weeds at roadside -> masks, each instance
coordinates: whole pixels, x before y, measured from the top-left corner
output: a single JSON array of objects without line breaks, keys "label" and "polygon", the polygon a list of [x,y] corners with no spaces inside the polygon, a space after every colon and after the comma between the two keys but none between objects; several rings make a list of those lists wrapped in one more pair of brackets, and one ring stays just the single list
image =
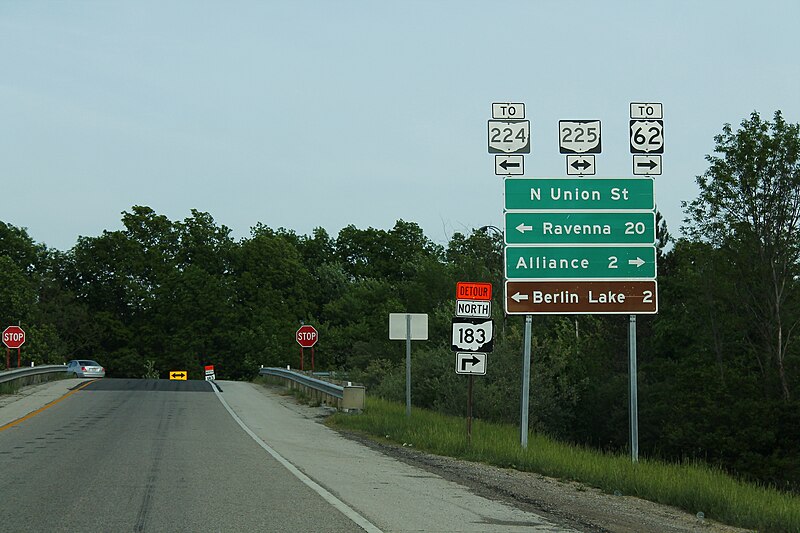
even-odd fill
[{"label": "weeds at roadside", "polygon": [[472,445],[467,444],[463,419],[417,408],[413,409],[411,417],[406,417],[404,405],[367,396],[365,411],[358,416],[334,415],[327,420],[331,426],[356,431],[401,445],[413,442],[413,447],[431,453],[525,471],[565,480],[576,481],[612,494],[629,495],[681,508],[693,514],[702,513],[704,517],[732,525],[764,532],[800,531],[800,496],[741,481],[719,470],[700,463],[685,462],[680,464],[644,459],[635,464],[625,455],[602,452],[579,446],[557,442],[538,434],[530,434],[527,449],[521,449],[517,426],[473,420]]}]

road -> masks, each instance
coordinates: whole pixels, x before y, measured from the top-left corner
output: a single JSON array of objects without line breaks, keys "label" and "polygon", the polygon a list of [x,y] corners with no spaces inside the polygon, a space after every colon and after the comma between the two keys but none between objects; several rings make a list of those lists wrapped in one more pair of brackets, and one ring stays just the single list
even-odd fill
[{"label": "road", "polygon": [[5,405],[0,410],[0,531],[299,531],[371,532],[440,531],[552,532],[574,531],[535,514],[478,496],[461,486],[343,438],[259,386],[248,383],[218,382],[219,393],[208,382],[188,381],[100,379],[86,384],[85,380],[68,380],[73,390],[48,407],[8,427],[6,418],[20,415]]}]

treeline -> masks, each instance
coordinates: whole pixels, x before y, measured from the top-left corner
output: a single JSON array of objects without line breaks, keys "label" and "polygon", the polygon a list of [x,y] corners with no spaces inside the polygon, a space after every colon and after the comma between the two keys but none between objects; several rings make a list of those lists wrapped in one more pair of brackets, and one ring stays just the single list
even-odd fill
[{"label": "treeline", "polygon": [[[22,355],[24,363],[62,363],[71,358],[93,358],[105,366],[109,377],[167,376],[169,370],[188,370],[192,378],[202,379],[202,366],[212,363],[221,379],[250,379],[261,365],[299,367],[300,352],[293,335],[302,323],[313,324],[320,333],[315,362],[317,370],[338,370],[367,385],[369,392],[400,401],[405,396],[404,343],[387,339],[389,312],[428,312],[430,340],[413,344],[413,404],[459,415],[465,413],[466,377],[456,375],[449,343],[456,281],[492,281],[494,288],[495,350],[489,357],[487,375],[476,379],[474,411],[477,417],[518,423],[521,385],[522,319],[502,313],[503,245],[501,235],[486,229],[454,234],[445,247],[430,241],[417,224],[399,220],[391,230],[344,228],[334,238],[321,228],[308,235],[256,225],[248,238],[236,240],[207,213],[193,210],[188,218],[176,222],[141,205],[123,213],[121,230],[82,238],[66,253],[35,242],[24,229],[0,222],[0,327],[21,323],[28,336]],[[800,314],[800,162],[800,132],[777,112],[771,122],[754,113],[737,130],[725,125],[706,173],[698,178],[700,196],[685,205],[684,236],[668,247],[665,221],[659,223],[659,314],[638,319],[640,453],[644,456],[707,461],[742,476],[792,490],[800,489],[800,350],[794,341]],[[535,316],[534,324],[530,427],[562,439],[618,451],[628,447],[627,316]]]}]

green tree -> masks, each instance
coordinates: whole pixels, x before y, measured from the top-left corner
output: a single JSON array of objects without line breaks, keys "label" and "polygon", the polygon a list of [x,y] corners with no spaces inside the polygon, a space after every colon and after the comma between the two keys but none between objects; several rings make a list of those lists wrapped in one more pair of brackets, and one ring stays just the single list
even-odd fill
[{"label": "green tree", "polygon": [[796,283],[800,256],[800,125],[787,123],[778,110],[772,122],[763,120],[756,111],[735,132],[728,123],[723,128],[723,132],[715,137],[715,155],[706,156],[711,167],[696,180],[701,192],[696,199],[684,205],[687,215],[685,231],[692,238],[709,243],[725,251],[729,262],[737,268],[737,296],[757,325],[757,337],[752,339],[754,354],[767,378],[774,368],[782,397],[788,402],[791,395],[787,356],[798,321],[798,301]]}]

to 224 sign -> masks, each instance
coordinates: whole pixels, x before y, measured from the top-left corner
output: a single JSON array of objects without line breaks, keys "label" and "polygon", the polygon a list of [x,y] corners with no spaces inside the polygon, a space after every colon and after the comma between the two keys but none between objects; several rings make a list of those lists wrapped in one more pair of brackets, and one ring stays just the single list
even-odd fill
[{"label": "to 224 sign", "polygon": [[488,133],[489,137],[488,148],[488,153],[530,153],[530,121],[526,120],[506,121],[490,120],[488,123]]}]

